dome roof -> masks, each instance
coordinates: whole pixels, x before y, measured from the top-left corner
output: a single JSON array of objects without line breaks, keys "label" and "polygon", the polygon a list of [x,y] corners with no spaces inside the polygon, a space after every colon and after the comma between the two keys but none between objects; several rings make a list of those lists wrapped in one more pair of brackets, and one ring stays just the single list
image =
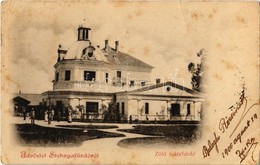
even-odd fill
[{"label": "dome roof", "polygon": [[97,45],[93,45],[90,41],[77,41],[69,48],[64,58],[67,59],[83,59],[83,55],[85,54],[86,50],[86,48],[90,47],[94,49],[93,54],[95,60],[100,61],[108,62],[107,59],[100,48],[97,47]]},{"label": "dome roof", "polygon": [[80,40],[82,41],[77,41],[69,48],[64,57],[65,61],[67,58],[68,60],[79,59],[85,60],[100,61],[107,63],[112,66],[120,66],[118,65],[126,66],[130,66],[144,68],[152,69],[153,67],[136,58],[132,57],[132,56],[125,53],[119,51],[114,48],[111,48],[107,42],[107,46],[104,47],[106,48],[101,48],[98,46],[93,44],[88,40]]}]

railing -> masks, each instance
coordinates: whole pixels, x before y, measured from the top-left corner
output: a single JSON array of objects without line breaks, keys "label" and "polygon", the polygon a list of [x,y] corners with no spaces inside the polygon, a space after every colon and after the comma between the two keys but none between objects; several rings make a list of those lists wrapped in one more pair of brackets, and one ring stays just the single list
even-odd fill
[{"label": "railing", "polygon": [[139,120],[156,120],[154,119],[159,120],[168,120],[168,116],[166,115],[141,115]]},{"label": "railing", "polygon": [[179,116],[172,116],[171,115],[170,120],[189,120],[187,121],[197,120],[194,115],[187,115],[189,116],[185,115],[181,115]]},{"label": "railing", "polygon": [[99,114],[87,113],[88,114],[83,114],[83,119],[89,120],[93,120],[102,119],[104,118],[104,115],[103,114]]},{"label": "railing", "polygon": [[160,121],[164,121],[169,120],[173,121],[177,120],[176,121],[180,120],[185,121],[192,121],[201,120],[197,118],[193,115],[191,115],[185,116],[187,115],[174,116],[170,116],[170,117],[167,115],[131,115],[132,117],[133,122],[135,120],[142,120],[151,121],[155,120]]},{"label": "railing", "polygon": [[[194,115],[187,115],[189,116],[183,115],[178,116],[160,115],[147,115],[143,114],[145,115],[131,115],[132,120],[133,122],[136,121],[168,121],[166,120],[175,121],[200,121],[199,117],[195,117]],[[72,114],[72,118],[76,119],[89,120],[103,120],[105,116],[103,115],[105,114],[95,113],[88,113],[84,114]],[[120,115],[120,119],[123,120],[128,120],[128,121],[130,120],[129,116],[127,119],[127,115]]]},{"label": "railing", "polygon": [[114,77],[112,81],[113,85],[116,86],[122,86],[126,85],[127,81],[126,82],[126,78]]}]

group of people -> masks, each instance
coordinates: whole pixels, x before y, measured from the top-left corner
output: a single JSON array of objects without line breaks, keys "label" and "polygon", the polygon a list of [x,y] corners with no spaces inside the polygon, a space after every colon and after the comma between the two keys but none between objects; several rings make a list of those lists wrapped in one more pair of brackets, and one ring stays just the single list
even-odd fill
[{"label": "group of people", "polygon": [[[44,113],[44,118],[45,122],[48,122],[48,124],[52,124],[51,123],[52,120],[53,122],[55,113],[54,109],[50,109],[52,110],[46,110]],[[68,115],[67,119],[70,124],[72,121],[72,113],[69,109],[68,114]],[[61,119],[61,111],[58,111],[56,117],[58,123]]]},{"label": "group of people", "polygon": [[48,124],[51,124],[51,120],[52,121],[56,120],[57,122],[61,121],[62,117],[64,117],[65,117],[70,124],[72,121],[72,110],[73,110],[71,106],[70,105],[67,109],[67,112],[65,116],[64,115],[64,113],[62,116],[62,112],[61,109],[55,109],[55,107],[53,106],[47,107],[33,108],[29,109],[28,107],[23,106],[21,107],[21,111],[24,121],[28,116],[31,121],[31,124],[35,124],[35,119],[41,120],[39,119],[44,119],[45,122],[48,122]]},{"label": "group of people", "polygon": [[53,119],[55,111],[52,109],[50,110],[46,110],[44,113],[44,118],[45,122],[48,122],[48,124],[51,124],[51,121],[53,121]]},{"label": "group of people", "polygon": [[[35,124],[35,112],[34,108],[32,108],[29,114],[30,115],[31,123],[31,124]],[[27,116],[26,108],[24,107],[22,107],[23,117],[25,121]]]}]

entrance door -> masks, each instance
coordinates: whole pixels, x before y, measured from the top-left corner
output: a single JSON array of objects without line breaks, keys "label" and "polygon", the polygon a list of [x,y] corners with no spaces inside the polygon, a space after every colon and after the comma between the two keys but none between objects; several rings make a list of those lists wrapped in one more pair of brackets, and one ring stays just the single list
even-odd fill
[{"label": "entrance door", "polygon": [[186,116],[190,116],[191,114],[191,108],[190,104],[187,104],[187,112]]},{"label": "entrance door", "polygon": [[171,105],[171,115],[174,116],[180,116],[180,104],[176,103],[172,104]]},{"label": "entrance door", "polygon": [[60,116],[59,117],[63,116],[65,114],[61,113],[64,111],[62,111],[63,109],[63,105],[61,100],[57,101],[56,102],[56,107],[54,115],[55,119],[59,114]]},{"label": "entrance door", "polygon": [[89,113],[98,113],[98,102],[86,102],[86,112]]}]

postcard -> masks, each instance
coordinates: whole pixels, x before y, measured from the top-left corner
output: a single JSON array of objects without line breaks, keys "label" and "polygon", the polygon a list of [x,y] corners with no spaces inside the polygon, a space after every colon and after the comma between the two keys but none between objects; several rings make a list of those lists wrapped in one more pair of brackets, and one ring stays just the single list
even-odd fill
[{"label": "postcard", "polygon": [[3,164],[259,164],[259,92],[259,4],[255,2],[236,1],[232,2],[188,1],[49,1],[34,0],[32,1],[3,1],[1,5],[2,12],[1,23],[1,131],[1,160]]}]

